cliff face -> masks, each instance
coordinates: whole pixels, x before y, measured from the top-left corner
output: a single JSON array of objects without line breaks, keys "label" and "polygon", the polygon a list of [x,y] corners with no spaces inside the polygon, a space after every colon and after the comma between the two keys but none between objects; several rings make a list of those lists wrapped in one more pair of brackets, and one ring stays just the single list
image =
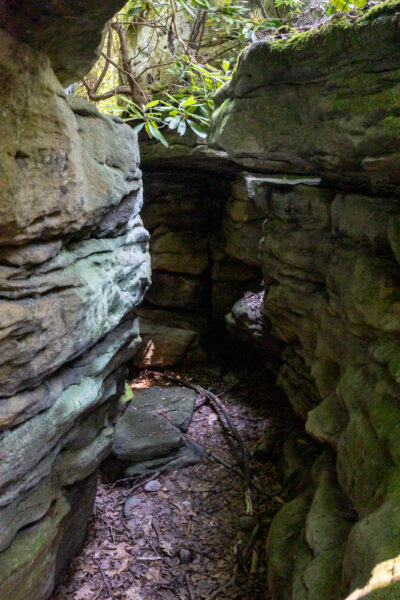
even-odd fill
[{"label": "cliff face", "polygon": [[[0,600],[43,600],[50,595],[56,578],[84,538],[96,488],[96,469],[110,451],[115,420],[124,407],[126,364],[135,352],[140,340],[134,309],[141,301],[149,282],[148,235],[138,215],[143,201],[137,137],[122,122],[99,114],[90,104],[65,95],[47,56],[13,37],[18,30],[12,28],[11,34],[0,29],[1,136],[0,166]],[[26,28],[23,38],[32,37],[32,45],[37,47],[40,31],[50,44],[52,28],[41,30],[43,22],[50,23],[50,11],[34,15],[32,6],[24,16],[34,19],[32,29]],[[82,47],[75,52],[71,43],[68,64],[58,55],[55,67],[76,74],[75,64],[82,58]],[[90,8],[80,3],[80,15],[90,21]],[[105,10],[96,9],[97,29]],[[90,62],[92,50],[89,46],[84,59]]]},{"label": "cliff face", "polygon": [[[394,3],[377,7],[356,22],[334,21],[324,32],[307,34],[272,47],[265,43],[257,44],[243,54],[231,84],[221,92],[210,141],[226,150],[235,162],[261,172],[253,182],[253,201],[266,217],[260,250],[265,286],[263,313],[271,321],[272,335],[286,343],[279,381],[309,433],[327,446],[303,486],[303,491],[276,516],[269,535],[269,585],[273,599],[339,599],[354,591],[354,597],[395,598],[400,592],[398,577],[400,495],[399,490],[399,331],[400,256],[399,251],[400,106],[398,64],[400,56],[399,6]],[[296,173],[316,178],[301,181]]]},{"label": "cliff face", "polygon": [[[291,501],[284,506],[272,523],[268,541],[268,585],[274,600],[395,599],[399,594],[400,7],[394,2],[377,7],[357,21],[335,21],[320,33],[309,33],[272,47],[260,42],[242,55],[232,83],[221,92],[210,138],[214,148],[195,147],[182,155],[182,144],[147,158],[145,222],[153,233],[154,285],[142,310],[146,353],[142,345],[137,361],[140,364],[158,364],[154,350],[160,341],[164,364],[172,364],[183,357],[202,358],[201,333],[210,320],[226,317],[229,329],[260,348],[279,353],[283,349],[279,382],[309,434],[324,445],[310,470],[303,467]],[[85,536],[85,526],[93,504],[97,468],[111,450],[114,423],[129,396],[124,392],[125,365],[140,347],[135,309],[145,294],[150,274],[147,231],[141,226],[141,177],[136,137],[124,123],[99,114],[90,104],[66,97],[55,73],[67,84],[91,64],[102,25],[119,3],[48,2],[42,12],[38,4],[9,2],[0,8],[0,600],[47,600],[58,575]],[[282,461],[295,442],[291,437],[282,449]],[[171,363],[165,363],[165,352],[175,344]],[[236,302],[246,289],[260,293]]]},{"label": "cliff face", "polygon": [[[145,216],[154,232],[153,250],[156,286],[150,292],[149,303],[160,307],[172,302],[163,289],[183,276],[165,274],[179,271],[172,232],[165,216],[165,204],[158,201],[153,182],[167,177],[163,190],[189,169],[196,169],[203,193],[197,206],[192,207],[193,195],[174,194],[173,220],[175,229],[185,228],[189,213],[193,222],[188,228],[199,231],[197,220],[206,206],[212,219],[201,223],[208,241],[210,278],[207,298],[223,302],[213,316],[219,319],[241,291],[233,288],[244,268],[262,269],[264,294],[261,315],[254,295],[236,302],[226,320],[229,330],[264,350],[277,353],[284,346],[278,381],[308,433],[321,443],[321,453],[309,470],[303,463],[291,497],[273,521],[268,538],[268,586],[273,600],[342,600],[346,598],[397,598],[400,593],[398,578],[400,547],[399,445],[400,349],[399,293],[400,289],[399,187],[400,175],[400,95],[398,66],[400,55],[400,4],[384,3],[356,20],[339,18],[319,32],[310,32],[272,46],[259,42],[243,53],[231,83],[220,91],[207,146],[194,140],[171,140],[171,148],[152,152],[148,143],[144,148],[148,185]],[[283,444],[280,460],[284,464],[297,442],[293,436]],[[157,319],[158,311],[149,307],[145,319]],[[192,268],[196,262],[187,254],[187,266]],[[240,285],[252,289],[245,276]],[[184,287],[190,297],[197,288]]]}]

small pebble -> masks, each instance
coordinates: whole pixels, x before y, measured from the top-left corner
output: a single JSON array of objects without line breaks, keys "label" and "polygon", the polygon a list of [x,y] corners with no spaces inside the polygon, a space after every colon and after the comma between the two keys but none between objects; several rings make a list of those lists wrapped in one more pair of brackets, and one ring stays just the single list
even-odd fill
[{"label": "small pebble", "polygon": [[179,555],[181,564],[188,564],[190,563],[192,558],[191,553],[191,551],[187,549],[181,548],[179,552]]},{"label": "small pebble", "polygon": [[124,515],[129,518],[141,502],[140,498],[137,496],[130,496],[126,501],[124,507]]},{"label": "small pebble", "polygon": [[253,531],[253,530],[257,524],[257,520],[255,517],[245,514],[247,515],[241,515],[239,519],[239,529],[242,531],[248,532]]},{"label": "small pebble", "polygon": [[150,481],[144,486],[144,490],[147,492],[156,492],[160,490],[161,488],[161,483],[157,480],[152,480],[154,481]]}]

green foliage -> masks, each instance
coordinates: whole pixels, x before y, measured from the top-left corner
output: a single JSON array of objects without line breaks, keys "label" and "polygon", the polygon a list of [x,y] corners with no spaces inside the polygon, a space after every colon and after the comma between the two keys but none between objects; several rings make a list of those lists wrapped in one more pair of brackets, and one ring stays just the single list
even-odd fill
[{"label": "green foliage", "polygon": [[[238,55],[246,45],[259,39],[267,39],[274,43],[274,50],[299,47],[310,36],[316,36],[321,29],[317,20],[315,29],[300,27],[303,33],[298,34],[302,16],[310,13],[310,8],[303,8],[303,0],[269,0],[266,10],[266,0],[129,0],[123,9],[115,18],[109,30],[108,45],[92,73],[86,78],[80,91],[87,92],[91,100],[100,103],[102,109],[119,115],[126,120],[132,122],[136,131],[145,131],[149,137],[167,145],[165,132],[174,131],[183,136],[189,129],[202,138],[206,137],[213,109],[215,92],[229,80]],[[137,46],[133,57],[123,53],[125,35],[137,41],[142,28],[152,36],[162,36],[167,47],[161,64],[143,61],[139,69],[136,59],[141,54],[141,46]],[[368,0],[330,0],[328,14],[352,11],[363,8]],[[183,39],[177,20],[178,11],[183,14],[191,30],[190,39]],[[146,77],[160,67],[170,77],[155,79],[146,85]],[[388,127],[397,132],[398,126],[388,122]],[[331,26],[324,18],[324,28]],[[322,14],[319,8],[316,13],[321,18]]]},{"label": "green foliage", "polygon": [[328,10],[328,14],[332,14],[334,12],[347,12],[355,10],[362,8],[367,4],[367,0],[330,0],[332,6]]},{"label": "green foliage", "polygon": [[163,145],[168,146],[167,140],[161,130],[174,130],[182,137],[189,127],[199,138],[207,138],[210,120],[214,107],[214,95],[218,88],[229,79],[230,62],[223,60],[219,70],[207,65],[201,65],[190,62],[187,56],[184,56],[185,62],[177,61],[171,70],[173,74],[177,75],[179,83],[175,87],[173,94],[165,91],[159,99],[152,100],[142,107],[124,96],[124,107],[119,106],[113,111],[123,116],[126,121],[133,121],[137,122],[133,129],[139,133],[143,128],[150,138],[160,141]]}]

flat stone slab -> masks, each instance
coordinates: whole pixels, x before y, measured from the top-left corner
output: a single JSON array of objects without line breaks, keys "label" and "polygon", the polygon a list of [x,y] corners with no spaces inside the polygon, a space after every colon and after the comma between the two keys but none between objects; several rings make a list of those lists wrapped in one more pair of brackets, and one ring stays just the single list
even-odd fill
[{"label": "flat stone slab", "polygon": [[149,388],[134,390],[132,402],[118,421],[116,426],[113,447],[113,453],[116,458],[122,461],[128,461],[135,464],[150,461],[168,456],[183,445],[182,431],[186,431],[192,418],[196,397],[196,392],[178,387],[167,387],[157,386]]},{"label": "flat stone slab", "polygon": [[156,386],[148,388],[133,390],[134,396],[130,409],[143,410],[154,415],[163,416],[182,431],[185,432],[189,425],[192,417],[196,399],[196,394],[194,391],[177,386],[172,386],[168,387],[162,386]]},{"label": "flat stone slab", "polygon": [[115,435],[113,447],[113,453],[119,460],[137,462],[163,456],[182,445],[183,441],[180,430],[163,417],[149,413],[144,410],[137,409],[133,406],[130,406],[118,421],[115,430]]},{"label": "flat stone slab", "polygon": [[124,477],[134,477],[149,474],[155,471],[170,471],[179,469],[196,464],[202,460],[206,452],[205,448],[192,442],[187,442],[182,446],[165,456],[138,463],[127,463],[124,472]]}]

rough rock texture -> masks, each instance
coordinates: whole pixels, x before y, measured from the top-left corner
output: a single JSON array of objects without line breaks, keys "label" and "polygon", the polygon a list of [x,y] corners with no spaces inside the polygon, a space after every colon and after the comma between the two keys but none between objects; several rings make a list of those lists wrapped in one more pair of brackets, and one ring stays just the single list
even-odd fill
[{"label": "rough rock texture", "polygon": [[65,86],[77,80],[88,72],[97,57],[96,50],[101,44],[103,28],[107,20],[111,18],[124,4],[123,0],[107,0],[107,2],[98,2],[94,0],[50,0],[35,2],[28,0],[3,0],[0,5],[0,28],[9,32],[12,36],[49,56],[54,70],[60,80]]},{"label": "rough rock texture", "polygon": [[[216,320],[221,320],[246,290],[259,290],[261,281],[261,274],[258,257],[257,243],[262,234],[262,213],[248,196],[246,179],[242,174],[232,177],[234,169],[221,162],[217,165],[206,154],[195,169],[191,168],[191,136],[174,153],[173,148],[161,171],[159,164],[165,149],[159,145],[156,150],[151,142],[142,143],[145,160],[145,200],[142,214],[144,223],[151,233],[150,251],[152,260],[152,285],[146,296],[146,303],[139,310],[143,343],[135,359],[136,366],[171,366],[183,360],[187,362],[203,361],[206,356],[208,335]],[[173,169],[171,161],[177,161]]]},{"label": "rough rock texture", "polygon": [[175,469],[198,462],[204,456],[204,449],[193,443],[184,441],[182,433],[187,431],[192,418],[196,397],[196,392],[172,386],[168,387],[155,386],[142,389],[134,389],[132,402],[117,423],[111,458],[105,466],[110,472],[121,477],[129,477],[142,474],[156,470]]},{"label": "rough rock texture", "polygon": [[367,189],[394,191],[399,184],[398,154],[400,134],[398,108],[397,72],[400,50],[398,39],[397,2],[388,2],[384,8],[378,7],[358,20],[356,27],[351,19],[337,18],[319,31],[296,36],[292,40],[277,42],[272,48],[268,42],[258,42],[242,53],[231,84],[220,90],[217,109],[209,142],[222,147],[234,160],[248,168],[264,170],[277,173],[303,173],[321,174],[340,183],[356,184]]},{"label": "rough rock texture", "polygon": [[[269,333],[286,344],[279,381],[310,436],[332,447],[314,463],[310,483],[303,486],[275,518],[268,540],[270,593],[274,600],[340,600],[344,598],[393,599],[400,596],[398,579],[400,547],[399,442],[399,284],[400,280],[399,253],[400,101],[398,79],[400,5],[392,2],[376,7],[357,21],[336,19],[325,30],[271,45],[258,43],[243,54],[231,84],[222,91],[212,130],[212,140],[244,166],[265,171],[253,178],[252,195],[265,220],[260,252],[265,288],[263,312],[271,327]],[[249,335],[259,335],[259,316],[236,304],[229,321],[246,329]]]},{"label": "rough rock texture", "polygon": [[115,420],[124,408],[126,367],[139,345],[138,320],[134,312],[149,284],[148,232],[143,228],[139,213],[142,204],[141,177],[137,140],[131,129],[116,119],[102,116],[89,103],[66,97],[45,56],[0,30],[1,136],[0,165],[0,600],[44,600],[49,597],[56,579],[83,540],[94,500],[97,468],[111,450]]}]

